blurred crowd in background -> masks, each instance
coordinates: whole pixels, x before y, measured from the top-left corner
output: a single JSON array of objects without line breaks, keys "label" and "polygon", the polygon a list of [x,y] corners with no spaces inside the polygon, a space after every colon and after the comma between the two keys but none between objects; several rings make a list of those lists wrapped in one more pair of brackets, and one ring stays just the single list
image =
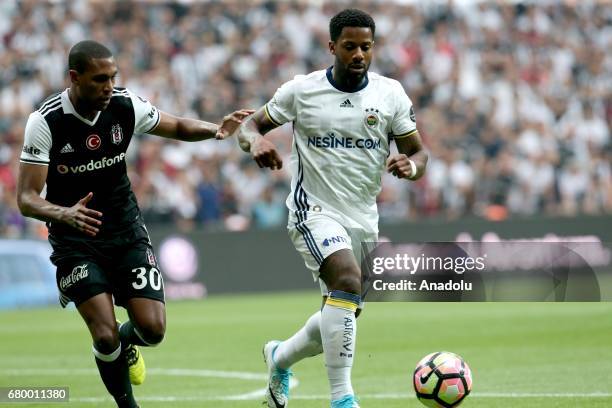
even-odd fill
[{"label": "blurred crowd in background", "polygon": [[[612,151],[610,139],[612,109],[612,5],[590,1],[487,2],[465,1],[398,2],[378,1],[210,1],[202,2],[54,1],[50,2],[3,0],[0,7],[0,235],[13,236],[41,233],[42,229],[23,220],[15,204],[16,176],[26,120],[30,112],[48,95],[67,88],[67,53],[72,44],[84,39],[95,39],[113,50],[120,70],[117,86],[125,86],[167,112],[219,123],[224,115],[239,108],[256,108],[265,104],[281,84],[297,75],[328,67],[334,62],[328,50],[328,21],[333,14],[349,5],[371,12],[377,25],[375,54],[371,70],[399,80],[414,103],[418,127],[431,156],[426,176],[414,184],[385,175],[379,201],[381,223],[427,217],[458,217],[474,215],[494,220],[523,215],[563,215],[612,213]],[[139,134],[127,154],[132,184],[147,223],[174,223],[181,228],[240,229],[285,226],[286,220],[284,201],[289,189],[290,175],[286,167],[280,172],[261,171],[233,140],[184,143]],[[269,133],[288,161],[291,144],[291,127],[284,126]]]}]

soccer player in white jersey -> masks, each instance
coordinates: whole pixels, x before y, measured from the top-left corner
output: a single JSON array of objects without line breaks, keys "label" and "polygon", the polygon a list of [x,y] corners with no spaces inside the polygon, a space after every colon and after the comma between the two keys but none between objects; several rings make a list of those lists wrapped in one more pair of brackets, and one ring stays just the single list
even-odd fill
[{"label": "soccer player in white jersey", "polygon": [[[378,235],[376,198],[381,188],[381,176],[385,170],[400,178],[414,180],[424,175],[427,159],[416,126],[412,104],[399,82],[373,73],[368,73],[374,43],[375,23],[369,15],[357,9],[346,9],[331,19],[329,50],[335,58],[333,67],[296,78],[282,85],[271,100],[240,125],[238,137],[242,149],[250,152],[260,167],[281,169],[282,161],[273,144],[263,136],[268,130],[292,121],[294,142],[291,158],[292,190],[287,200],[289,210],[288,229],[294,245],[321,285],[323,297],[323,307],[310,317],[302,328],[286,341],[269,341],[264,347],[264,355],[269,371],[269,385],[266,396],[268,406],[273,408],[288,407],[290,366],[304,358],[323,353],[331,390],[331,408],[359,407],[351,384],[351,371],[356,348],[357,317],[361,299],[361,243],[375,241]],[[389,157],[391,140],[395,141],[399,154]]]}]

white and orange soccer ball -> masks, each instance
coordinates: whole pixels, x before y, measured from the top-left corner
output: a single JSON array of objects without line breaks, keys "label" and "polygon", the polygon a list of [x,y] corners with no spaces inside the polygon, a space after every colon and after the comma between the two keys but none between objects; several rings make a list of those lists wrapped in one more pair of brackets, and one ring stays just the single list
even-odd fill
[{"label": "white and orange soccer ball", "polygon": [[470,368],[461,357],[453,353],[443,351],[429,354],[419,361],[414,372],[413,379],[413,383],[417,397],[422,404],[428,407],[439,408],[446,408],[455,407],[461,404],[471,391],[472,387],[472,376]]}]

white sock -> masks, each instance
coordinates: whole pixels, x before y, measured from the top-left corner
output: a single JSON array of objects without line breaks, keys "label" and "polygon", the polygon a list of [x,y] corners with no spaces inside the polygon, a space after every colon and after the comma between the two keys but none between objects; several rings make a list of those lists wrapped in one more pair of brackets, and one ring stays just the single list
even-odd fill
[{"label": "white sock", "polygon": [[340,291],[331,291],[322,310],[321,325],[321,333],[325,360],[330,384],[332,401],[337,400],[347,395],[354,395],[351,380],[351,373],[356,347],[356,321],[355,312],[360,302],[360,296]]},{"label": "white sock", "polygon": [[323,352],[320,327],[321,319],[321,311],[316,311],[307,321],[303,327],[290,338],[280,343],[276,349],[274,356],[274,361],[277,368],[283,369],[287,369],[299,361],[305,358],[317,355]]},{"label": "white sock", "polygon": [[334,368],[327,367],[328,375],[331,391],[331,401],[338,400],[347,395],[354,395],[354,393],[351,382],[351,373],[352,367],[348,367]]},{"label": "white sock", "polygon": [[95,357],[104,362],[112,362],[116,360],[120,355],[122,350],[121,349],[121,343],[120,343],[116,350],[108,354],[105,354],[99,351],[94,347],[96,346],[92,346],[92,350]]}]

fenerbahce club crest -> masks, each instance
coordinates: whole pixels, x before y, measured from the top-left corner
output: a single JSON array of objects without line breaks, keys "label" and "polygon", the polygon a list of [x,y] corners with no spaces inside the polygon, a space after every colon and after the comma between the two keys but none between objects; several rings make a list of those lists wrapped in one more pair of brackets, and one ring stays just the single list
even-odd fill
[{"label": "fenerbahce club crest", "polygon": [[367,108],[365,111],[365,120],[364,120],[366,125],[371,128],[375,128],[377,126],[380,121],[379,116],[379,110],[374,108]]},{"label": "fenerbahce club crest", "polygon": [[111,131],[112,143],[119,145],[123,139],[123,135],[121,126],[118,124],[116,124],[112,126]]}]

